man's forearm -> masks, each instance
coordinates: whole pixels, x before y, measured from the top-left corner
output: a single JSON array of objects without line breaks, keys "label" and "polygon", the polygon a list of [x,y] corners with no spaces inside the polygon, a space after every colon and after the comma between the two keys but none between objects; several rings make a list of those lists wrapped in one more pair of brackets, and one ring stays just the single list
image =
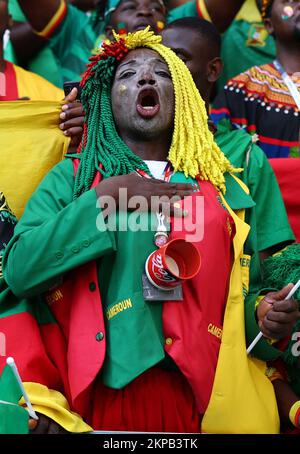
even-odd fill
[{"label": "man's forearm", "polygon": [[11,30],[11,39],[15,53],[17,57],[17,61],[20,66],[27,66],[30,60],[35,57],[38,52],[44,47],[47,41],[33,32],[32,28],[29,23],[25,22],[23,23],[15,23]]},{"label": "man's forearm", "polygon": [[18,0],[19,4],[27,19],[31,26],[37,31],[42,31],[47,25],[57,11],[60,5],[61,0]]}]

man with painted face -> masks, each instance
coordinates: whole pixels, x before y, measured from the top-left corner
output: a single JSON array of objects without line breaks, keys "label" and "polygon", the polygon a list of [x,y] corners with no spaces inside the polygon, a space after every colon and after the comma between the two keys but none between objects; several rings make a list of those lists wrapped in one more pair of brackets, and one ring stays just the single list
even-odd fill
[{"label": "man with painted face", "polygon": [[299,1],[267,0],[259,0],[258,3],[266,29],[275,38],[276,48],[276,61],[262,66],[255,66],[230,80],[215,101],[212,117],[217,121],[224,117],[229,118],[236,127],[242,127],[252,134],[258,134],[259,144],[269,158],[299,157],[300,99],[300,12]]},{"label": "man with painted face", "polygon": [[[231,433],[277,433],[279,424],[273,390],[264,373],[265,364],[247,356],[244,332],[244,295],[249,285],[249,256],[243,253],[245,241],[249,251],[256,248],[248,234],[250,228],[244,220],[245,210],[254,204],[245,187],[234,175],[235,170],[216,145],[208,128],[205,106],[187,69],[171,50],[160,44],[160,38],[146,31],[139,31],[105,47],[92,61],[82,80],[86,123],[80,153],[62,162],[50,172],[31,199],[3,258],[3,274],[14,294],[20,297],[42,297],[39,302],[35,328],[28,329],[28,323],[34,324],[34,310],[29,315],[23,305],[15,315],[13,309],[2,318],[0,328],[8,338],[8,355],[14,354],[30,398],[38,411],[69,431],[90,430],[79,418],[79,413],[93,429],[149,431]],[[143,297],[142,275],[147,257],[155,250],[153,230],[122,229],[117,226],[129,223],[128,205],[137,196],[143,196],[145,201],[160,195],[188,197],[178,205],[186,210],[186,203],[203,199],[205,214],[204,219],[192,203],[185,217],[204,224],[204,240],[195,239],[194,245],[201,252],[202,266],[197,276],[182,285],[183,300],[168,300],[160,293],[160,302],[153,303]],[[27,333],[22,344],[12,347],[16,330],[9,330],[18,317]],[[110,228],[113,211],[107,219],[105,210],[98,207],[112,200],[118,209],[116,229]],[[256,275],[248,296],[254,303],[259,292],[259,270],[251,269]],[[187,233],[182,226],[178,232],[172,227],[170,238],[181,237]],[[146,209],[141,215],[149,222],[154,215]],[[123,199],[119,188],[126,189]]]},{"label": "man with painted face", "polygon": [[[160,33],[168,19],[165,0],[101,0],[97,2],[97,14],[88,17],[81,11],[69,4],[64,0],[19,0],[20,5],[33,29],[37,31],[39,35],[49,40],[50,45],[60,64],[63,81],[78,80],[85,69],[86,62],[95,49],[99,48],[104,38],[113,38],[112,29],[120,33],[133,32],[149,25],[154,32]],[[213,21],[221,31],[226,29],[238,11],[244,0],[227,0],[226,11],[224,11],[222,0],[194,0],[179,8],[179,11],[173,10],[171,20],[180,17],[193,14]]]}]

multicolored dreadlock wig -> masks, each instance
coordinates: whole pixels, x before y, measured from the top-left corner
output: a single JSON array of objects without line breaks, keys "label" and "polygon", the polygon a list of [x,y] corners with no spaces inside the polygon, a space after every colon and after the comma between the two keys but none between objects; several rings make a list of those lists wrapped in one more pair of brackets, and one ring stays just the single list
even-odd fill
[{"label": "multicolored dreadlock wig", "polygon": [[86,113],[83,138],[77,156],[81,159],[75,179],[74,199],[90,188],[97,170],[105,177],[131,173],[138,169],[143,170],[150,175],[147,165],[136,155],[129,148],[118,135],[114,121],[111,104],[111,89],[117,64],[130,50],[143,47],[156,51],[166,62],[170,71],[175,93],[175,108],[174,129],[168,157],[175,171],[182,171],[187,176],[195,177],[199,175],[201,179],[210,181],[225,193],[225,184],[224,173],[238,171],[230,163],[215,143],[212,134],[208,128],[205,104],[201,97],[185,64],[168,48],[161,44],[161,36],[155,36],[148,28],[122,37],[115,35],[116,41],[109,44],[104,44],[98,55],[91,57],[90,62],[81,82],[82,90],[82,102]]}]

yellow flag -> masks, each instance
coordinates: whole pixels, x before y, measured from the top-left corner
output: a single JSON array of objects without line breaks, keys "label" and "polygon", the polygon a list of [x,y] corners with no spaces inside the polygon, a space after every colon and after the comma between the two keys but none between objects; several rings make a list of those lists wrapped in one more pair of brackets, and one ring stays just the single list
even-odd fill
[{"label": "yellow flag", "polygon": [[238,20],[243,20],[250,23],[256,22],[260,23],[262,21],[260,13],[258,10],[255,0],[246,0],[241,8],[238,13],[235,19]]},{"label": "yellow flag", "polygon": [[59,128],[59,116],[61,108],[61,103],[49,101],[18,101],[14,102],[1,102],[0,111],[0,189],[4,194],[11,209],[18,218],[22,215],[25,206],[30,196],[50,169],[62,160],[68,148],[70,139],[65,136]]}]

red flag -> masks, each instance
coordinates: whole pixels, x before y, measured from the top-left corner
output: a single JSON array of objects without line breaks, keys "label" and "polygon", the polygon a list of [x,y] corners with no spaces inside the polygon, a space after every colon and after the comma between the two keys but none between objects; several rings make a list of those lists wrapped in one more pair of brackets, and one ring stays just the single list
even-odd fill
[{"label": "red flag", "polygon": [[274,159],[270,159],[269,161],[273,169],[278,181],[287,212],[290,224],[296,237],[296,241],[300,243],[300,187],[299,183],[300,179],[300,158],[278,158]]}]

